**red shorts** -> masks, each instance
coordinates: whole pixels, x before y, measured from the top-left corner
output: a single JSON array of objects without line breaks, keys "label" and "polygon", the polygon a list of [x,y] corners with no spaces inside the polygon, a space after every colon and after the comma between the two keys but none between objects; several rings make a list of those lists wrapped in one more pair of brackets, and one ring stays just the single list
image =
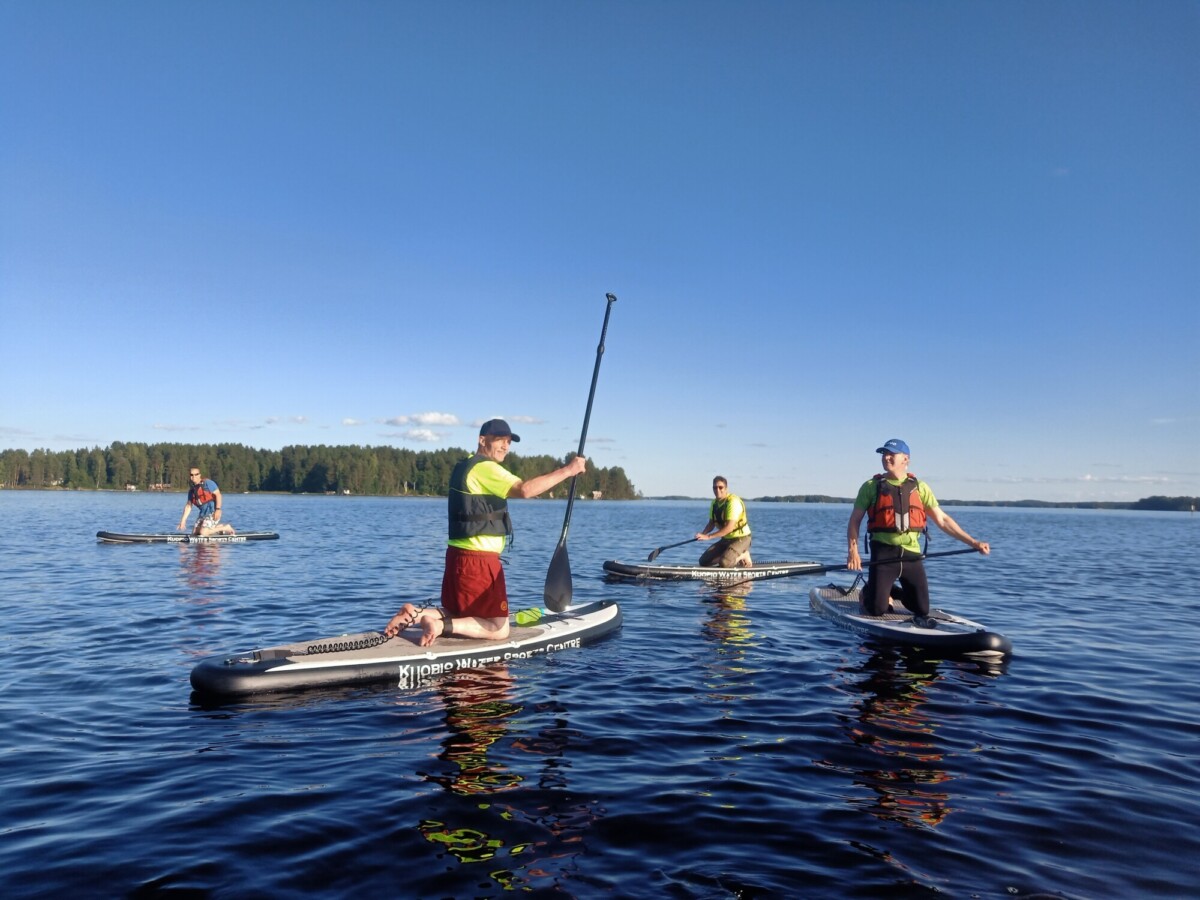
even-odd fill
[{"label": "red shorts", "polygon": [[509,609],[503,568],[498,554],[447,547],[441,595],[442,606],[454,617],[469,616],[484,618],[496,618],[507,617]]}]

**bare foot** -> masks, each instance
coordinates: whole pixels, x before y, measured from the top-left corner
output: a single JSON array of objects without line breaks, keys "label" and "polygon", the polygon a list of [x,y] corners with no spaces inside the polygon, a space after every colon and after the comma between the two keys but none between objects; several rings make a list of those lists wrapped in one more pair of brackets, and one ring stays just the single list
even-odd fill
[{"label": "bare foot", "polygon": [[440,611],[429,611],[423,613],[420,620],[422,629],[422,635],[418,645],[424,647],[429,646],[445,631],[444,614]]},{"label": "bare foot", "polygon": [[385,626],[384,633],[387,637],[394,637],[413,623],[417,615],[417,610],[412,604],[406,602]]}]

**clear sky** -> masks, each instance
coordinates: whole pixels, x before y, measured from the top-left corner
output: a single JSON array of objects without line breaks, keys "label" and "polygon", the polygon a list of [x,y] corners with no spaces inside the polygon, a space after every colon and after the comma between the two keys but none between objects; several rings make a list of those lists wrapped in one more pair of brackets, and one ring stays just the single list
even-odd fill
[{"label": "clear sky", "polygon": [[892,436],[912,445],[912,467],[944,499],[1130,500],[1152,495],[1200,495],[1200,3],[1193,1],[702,2],[521,2],[4,2],[0,8],[0,447],[67,449],[128,441],[472,447],[481,420],[504,415],[522,436],[519,453],[563,455],[577,448],[606,299],[616,294],[585,453],[601,466],[621,466],[643,494],[706,496],[717,472],[742,496],[819,493],[848,496],[879,466],[875,448]]}]

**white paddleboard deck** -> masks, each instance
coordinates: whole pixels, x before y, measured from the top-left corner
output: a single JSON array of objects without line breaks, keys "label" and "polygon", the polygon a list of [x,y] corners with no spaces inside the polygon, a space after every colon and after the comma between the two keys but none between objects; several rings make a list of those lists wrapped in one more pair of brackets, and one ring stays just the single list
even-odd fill
[{"label": "white paddleboard deck", "polygon": [[545,614],[536,624],[525,626],[511,625],[509,640],[501,641],[440,637],[427,647],[418,646],[419,629],[410,629],[389,640],[379,632],[366,632],[276,646],[202,660],[192,669],[191,684],[197,692],[208,695],[231,696],[286,690],[391,681],[399,688],[412,688],[447,673],[581,647],[616,630],[622,622],[619,606],[610,600],[570,607],[565,612]]},{"label": "white paddleboard deck", "polygon": [[848,590],[832,584],[810,590],[810,607],[816,614],[847,630],[860,635],[912,646],[934,649],[953,654],[1001,657],[1012,653],[1011,641],[1004,635],[990,631],[983,624],[937,609],[930,609],[930,616],[936,623],[936,627],[921,627],[914,622],[912,614],[893,600],[893,606],[898,610],[879,617],[864,615],[859,601],[860,587]]}]

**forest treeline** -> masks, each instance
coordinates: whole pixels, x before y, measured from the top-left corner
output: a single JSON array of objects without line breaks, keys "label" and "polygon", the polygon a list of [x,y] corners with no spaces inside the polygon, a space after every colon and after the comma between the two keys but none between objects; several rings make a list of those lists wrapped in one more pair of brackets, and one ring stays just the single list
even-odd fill
[{"label": "forest treeline", "polygon": [[[0,451],[0,486],[22,488],[186,490],[188,469],[195,465],[226,492],[263,491],[303,493],[333,493],[446,496],[452,468],[469,453],[464,449],[417,451],[386,446],[290,446],[277,450],[256,449],[239,444],[112,443],[109,447],[62,451],[10,449]],[[577,496],[591,497],[598,490],[604,499],[635,499],[640,496],[621,467],[601,468],[591,466],[576,482]],[[569,458],[508,454],[504,467],[523,480],[564,465]],[[564,497],[569,481],[550,494]]]}]

